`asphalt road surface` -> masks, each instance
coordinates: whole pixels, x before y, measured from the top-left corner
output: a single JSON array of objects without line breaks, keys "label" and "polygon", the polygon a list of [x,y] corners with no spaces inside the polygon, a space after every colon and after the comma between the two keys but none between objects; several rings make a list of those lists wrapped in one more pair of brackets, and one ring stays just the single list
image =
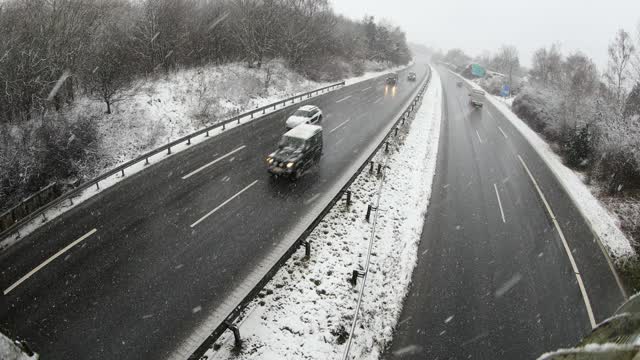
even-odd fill
[{"label": "asphalt road surface", "polygon": [[[600,247],[573,203],[542,160],[520,134],[498,110],[485,102],[483,109],[475,109],[469,104],[468,89],[456,87],[457,77],[444,68],[437,68],[442,80],[445,100],[439,153],[433,191],[419,249],[419,260],[392,345],[385,355],[387,359],[534,359],[545,352],[573,345],[592,328],[587,299],[596,323],[608,318],[624,300],[623,293]],[[570,249],[575,267],[564,249]],[[549,209],[555,214],[557,225],[553,222]],[[541,192],[549,206],[542,201]]]},{"label": "asphalt road surface", "polygon": [[168,357],[202,327],[211,313],[233,300],[234,290],[243,286],[270,252],[285,241],[300,221],[319,210],[312,204],[334,197],[340,187],[339,180],[350,175],[357,159],[391,125],[426,75],[426,65],[413,66],[418,75],[418,82],[406,81],[406,71],[401,73],[397,91],[385,93],[383,77],[348,86],[309,101],[324,110],[324,155],[319,165],[297,182],[271,181],[266,171],[265,156],[275,149],[280,136],[285,132],[284,120],[297,106],[229,131],[183,152],[178,153],[102,192],[47,224],[0,254],[0,285],[4,292],[0,299],[0,326],[12,336],[24,338],[44,359],[155,359]]}]

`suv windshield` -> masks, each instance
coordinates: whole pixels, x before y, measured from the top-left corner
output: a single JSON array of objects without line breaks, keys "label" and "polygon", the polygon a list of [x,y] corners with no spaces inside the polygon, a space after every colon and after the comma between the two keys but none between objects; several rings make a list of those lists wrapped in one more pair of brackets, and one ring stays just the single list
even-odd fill
[{"label": "suv windshield", "polygon": [[304,110],[298,109],[294,114],[294,116],[305,117],[310,117],[311,115],[311,111]]},{"label": "suv windshield", "polygon": [[294,150],[303,148],[305,143],[305,140],[300,138],[285,136],[284,135],[279,144],[280,149],[281,148],[285,148]]}]

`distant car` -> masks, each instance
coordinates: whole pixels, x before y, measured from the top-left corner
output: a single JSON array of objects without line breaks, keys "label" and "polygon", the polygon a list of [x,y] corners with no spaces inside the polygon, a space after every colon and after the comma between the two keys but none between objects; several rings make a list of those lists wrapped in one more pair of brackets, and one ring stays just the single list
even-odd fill
[{"label": "distant car", "polygon": [[302,124],[287,132],[283,135],[278,146],[278,149],[267,157],[268,172],[273,176],[286,176],[292,180],[296,180],[300,178],[306,170],[318,163],[321,157],[323,146],[322,127],[316,125]]},{"label": "distant car", "polygon": [[323,117],[322,111],[316,106],[312,105],[305,105],[300,108],[286,120],[286,128],[289,130],[294,128],[302,124],[317,124],[321,122]]},{"label": "distant car", "polygon": [[472,105],[478,107],[482,107],[484,102],[485,92],[481,90],[477,89],[472,89],[471,93],[469,94],[470,98],[470,101]]},{"label": "distant car", "polygon": [[463,86],[463,82],[461,81],[459,81],[456,83],[457,87],[462,87]]},{"label": "distant car", "polygon": [[398,75],[396,74],[391,74],[387,76],[386,82],[385,82],[387,86],[396,86],[398,81]]},{"label": "distant car", "polygon": [[408,77],[407,77],[409,81],[416,81],[417,77],[416,73],[414,72],[409,72]]}]

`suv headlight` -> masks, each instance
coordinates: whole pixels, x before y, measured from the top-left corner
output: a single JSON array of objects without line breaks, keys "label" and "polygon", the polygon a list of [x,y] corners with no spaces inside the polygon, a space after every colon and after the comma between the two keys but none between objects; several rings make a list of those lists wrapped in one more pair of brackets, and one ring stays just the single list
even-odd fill
[{"label": "suv headlight", "polygon": [[287,168],[291,168],[296,164],[293,162],[288,162],[286,165]]}]

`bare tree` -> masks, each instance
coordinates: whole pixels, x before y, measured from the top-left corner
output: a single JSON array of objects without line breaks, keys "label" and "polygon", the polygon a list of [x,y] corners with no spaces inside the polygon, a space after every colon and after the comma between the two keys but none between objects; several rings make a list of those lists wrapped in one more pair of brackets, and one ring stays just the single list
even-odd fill
[{"label": "bare tree", "polygon": [[625,30],[620,29],[611,43],[608,48],[609,59],[607,71],[605,77],[610,85],[614,90],[617,108],[621,113],[624,104],[625,92],[625,86],[629,75],[628,68],[635,49],[630,36]]},{"label": "bare tree", "polygon": [[560,80],[562,69],[562,56],[558,46],[554,43],[548,50],[545,48],[541,48],[535,51],[533,55],[532,66],[530,73],[535,81],[539,81],[544,86],[553,85],[557,85]]},{"label": "bare tree", "polygon": [[278,37],[277,33],[280,29],[279,22],[281,18],[279,11],[279,2],[276,0],[234,0],[233,5],[234,29],[233,33],[235,38],[242,46],[245,52],[247,64],[251,67],[256,66],[260,68],[267,57],[273,56],[276,51],[277,41]]},{"label": "bare tree", "polygon": [[503,45],[495,56],[494,61],[496,65],[498,71],[505,73],[508,76],[510,88],[513,84],[513,77],[515,72],[519,69],[520,65],[518,52],[516,47],[507,45]]}]

